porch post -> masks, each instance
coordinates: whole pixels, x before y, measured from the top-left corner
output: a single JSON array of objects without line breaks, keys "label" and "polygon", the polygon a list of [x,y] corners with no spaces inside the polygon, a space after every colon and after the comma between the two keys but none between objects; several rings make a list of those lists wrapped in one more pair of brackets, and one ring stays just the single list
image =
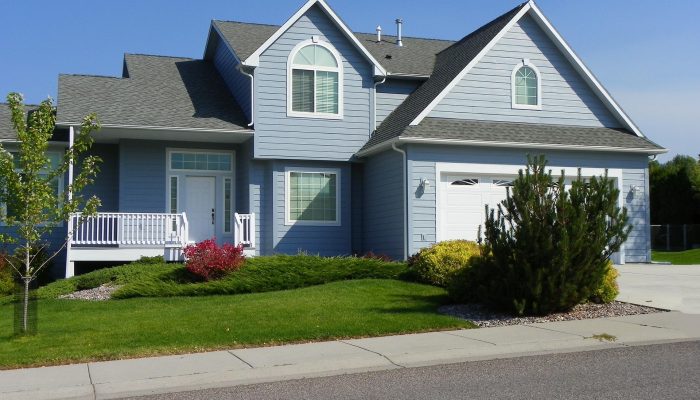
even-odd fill
[{"label": "porch post", "polygon": [[[74,274],[74,262],[71,261],[71,243],[73,240],[74,234],[73,230],[75,229],[72,213],[67,222],[67,230],[66,257],[65,277],[70,279]],[[71,160],[68,167],[68,192],[67,196],[69,202],[73,197],[72,187],[74,175],[74,168],[73,161]],[[69,149],[72,149],[74,145],[74,130],[73,126],[69,126]]]}]

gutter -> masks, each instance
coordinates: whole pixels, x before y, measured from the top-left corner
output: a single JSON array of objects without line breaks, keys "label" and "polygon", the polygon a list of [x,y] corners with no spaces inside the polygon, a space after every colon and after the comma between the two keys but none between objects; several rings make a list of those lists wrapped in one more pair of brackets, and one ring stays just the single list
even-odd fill
[{"label": "gutter", "polygon": [[653,155],[662,154],[668,152],[668,149],[631,148],[607,146],[574,145],[552,144],[517,142],[497,142],[477,140],[447,139],[404,137],[397,137],[387,141],[376,145],[361,151],[356,154],[357,157],[364,157],[392,147],[394,143],[410,143],[431,144],[456,145],[486,147],[517,148],[529,148],[551,150],[590,151],[621,152],[628,153],[641,153]]},{"label": "gutter", "polygon": [[403,182],[402,186],[403,208],[403,217],[404,239],[404,260],[408,260],[409,247],[408,224],[408,193],[407,170],[407,156],[405,150],[396,147],[396,141],[391,143],[391,148],[396,151],[402,154],[402,170]]},{"label": "gutter", "polygon": [[[254,131],[249,129],[230,130],[226,129],[195,128],[181,127],[150,126],[136,125],[105,124],[100,124],[102,128],[127,129],[156,130],[186,131],[192,132],[227,133],[246,133],[252,135]],[[74,122],[57,122],[56,127],[69,127],[79,125],[82,123]]]}]

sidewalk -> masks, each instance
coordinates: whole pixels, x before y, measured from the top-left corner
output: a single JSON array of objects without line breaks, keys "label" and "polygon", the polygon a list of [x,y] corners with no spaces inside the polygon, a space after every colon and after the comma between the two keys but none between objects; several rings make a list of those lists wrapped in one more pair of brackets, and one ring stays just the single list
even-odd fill
[{"label": "sidewalk", "polygon": [[[674,341],[700,340],[700,316],[673,312],[577,321],[567,321],[527,325],[441,332],[247,349],[139,359],[89,363],[52,367],[4,371],[0,371],[0,399],[104,399],[248,384],[380,370],[532,355],[602,349]],[[603,334],[611,335],[615,341],[601,341],[593,336]]]}]

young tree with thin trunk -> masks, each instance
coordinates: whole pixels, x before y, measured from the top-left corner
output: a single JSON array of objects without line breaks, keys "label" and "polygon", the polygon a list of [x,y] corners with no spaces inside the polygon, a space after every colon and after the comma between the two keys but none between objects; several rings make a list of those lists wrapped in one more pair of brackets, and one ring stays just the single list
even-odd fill
[{"label": "young tree with thin trunk", "polygon": [[[80,193],[92,183],[99,170],[100,157],[85,154],[93,144],[92,133],[99,129],[99,122],[94,114],[86,116],[74,137],[73,145],[67,149],[59,159],[50,159],[48,150],[55,128],[55,110],[51,98],[42,102],[37,109],[26,115],[22,97],[19,93],[10,93],[7,97],[14,129],[17,135],[17,146],[7,149],[0,144],[0,204],[4,205],[0,211],[0,223],[4,224],[8,233],[0,234],[0,243],[15,245],[21,258],[1,254],[23,283],[23,309],[20,331],[24,333],[28,332],[28,313],[30,284],[65,247],[74,233],[68,231],[62,242],[50,249],[45,241],[47,237],[69,219],[72,213],[81,212],[83,217],[95,214],[101,200],[94,196],[86,200]],[[71,166],[77,166],[74,178],[60,194],[57,189]],[[45,258],[36,257],[41,252],[48,254]]]}]

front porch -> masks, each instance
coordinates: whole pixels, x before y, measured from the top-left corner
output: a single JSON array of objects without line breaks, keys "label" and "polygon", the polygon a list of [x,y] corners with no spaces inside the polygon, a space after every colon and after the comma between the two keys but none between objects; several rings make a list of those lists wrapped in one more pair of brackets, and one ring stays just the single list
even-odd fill
[{"label": "front porch", "polygon": [[[183,248],[195,241],[190,239],[190,224],[186,212],[178,213],[137,213],[101,212],[94,216],[85,217],[80,214],[73,214],[68,222],[68,231],[70,238],[67,245],[65,278],[73,276],[75,271],[75,262],[128,262],[137,260],[142,257],[163,256],[166,261],[183,261]],[[243,245],[246,256],[253,256],[255,251],[255,214],[245,214],[233,213],[233,244]]]}]

